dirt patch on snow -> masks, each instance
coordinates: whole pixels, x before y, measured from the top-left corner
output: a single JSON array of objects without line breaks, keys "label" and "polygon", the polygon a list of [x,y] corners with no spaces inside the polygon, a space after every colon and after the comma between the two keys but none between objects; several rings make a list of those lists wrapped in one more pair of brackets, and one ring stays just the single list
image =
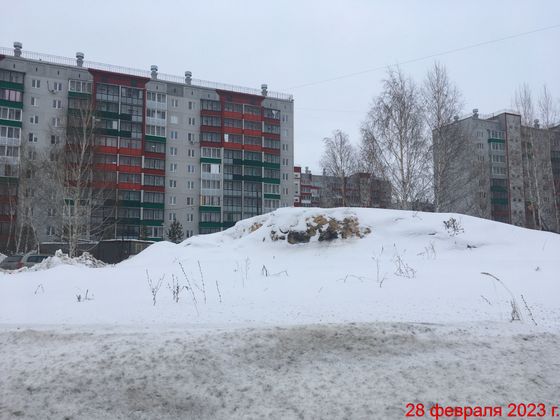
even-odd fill
[{"label": "dirt patch on snow", "polygon": [[291,244],[306,243],[310,242],[312,238],[316,237],[319,242],[330,241],[337,239],[362,238],[372,232],[369,227],[361,227],[358,218],[354,216],[350,216],[340,220],[322,215],[318,215],[311,218],[306,219],[306,230],[295,230],[289,229],[285,232],[279,229],[279,231],[271,230],[270,236],[273,241],[286,241]]}]

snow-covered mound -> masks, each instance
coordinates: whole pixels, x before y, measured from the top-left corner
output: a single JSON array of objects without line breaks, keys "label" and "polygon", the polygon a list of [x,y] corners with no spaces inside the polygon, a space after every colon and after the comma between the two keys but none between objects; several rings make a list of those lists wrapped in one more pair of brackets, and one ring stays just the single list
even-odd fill
[{"label": "snow-covered mound", "polygon": [[557,329],[560,324],[560,235],[529,230],[468,216],[371,209],[301,209],[287,208],[239,222],[228,231],[190,238],[178,245],[167,242],[154,244],[140,254],[117,265],[93,269],[78,265],[60,264],[48,270],[0,276],[0,323],[75,323],[98,324],[189,323],[202,325],[293,324],[336,322],[403,321],[440,323],[482,321],[508,321],[519,316],[526,325]]}]

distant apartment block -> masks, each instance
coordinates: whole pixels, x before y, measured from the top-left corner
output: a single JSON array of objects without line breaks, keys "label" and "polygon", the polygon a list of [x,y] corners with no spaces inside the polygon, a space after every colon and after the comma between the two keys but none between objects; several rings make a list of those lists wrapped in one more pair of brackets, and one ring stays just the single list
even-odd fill
[{"label": "distant apartment block", "polygon": [[[13,236],[17,225],[23,223],[22,211],[35,219],[31,228],[39,241],[56,241],[57,208],[44,208],[43,202],[28,200],[34,194],[32,177],[40,177],[42,173],[23,173],[21,164],[48,153],[50,149],[64,142],[77,108],[90,103],[94,110],[95,166],[94,181],[110,187],[102,214],[111,224],[103,233],[103,238],[163,240],[169,223],[176,220],[182,223],[186,236],[219,231],[232,225],[239,220],[293,204],[294,101],[292,95],[270,92],[264,83],[259,90],[193,79],[190,70],[182,77],[160,74],[156,65],[146,71],[84,61],[84,53],[76,53],[76,59],[26,52],[20,43],[14,43],[14,49],[0,48],[0,241],[4,244]],[[17,203],[25,196],[28,203],[24,209]]]},{"label": "distant apartment block", "polygon": [[[295,189],[294,202],[294,206],[299,207],[339,207],[343,206],[341,180],[335,177],[324,175],[313,175],[307,167],[302,171],[301,167],[295,165],[294,170],[294,185]],[[347,178],[346,193],[346,207],[355,207],[390,208],[391,204],[391,188],[389,182],[366,173],[355,173]]]},{"label": "distant apartment block", "polygon": [[[559,231],[560,183],[560,127],[542,128],[537,119],[531,127],[522,125],[520,115],[513,111],[507,111],[481,117],[475,109],[471,115],[462,119],[456,117],[455,121],[443,130],[443,141],[461,140],[466,146],[459,149],[458,153],[440,157],[449,160],[451,170],[446,179],[442,181],[442,201],[445,205],[439,210],[462,213],[529,228],[555,231]],[[438,150],[434,150],[435,163],[438,164]]]}]

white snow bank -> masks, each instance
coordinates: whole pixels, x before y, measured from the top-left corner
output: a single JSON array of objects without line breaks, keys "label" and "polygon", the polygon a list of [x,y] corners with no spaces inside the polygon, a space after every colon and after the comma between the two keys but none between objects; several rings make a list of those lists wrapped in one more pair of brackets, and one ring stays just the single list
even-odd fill
[{"label": "white snow bank", "polygon": [[[559,331],[560,309],[557,297],[560,293],[560,236],[467,216],[370,209],[301,209],[287,208],[240,222],[225,232],[194,237],[177,245],[166,242],[154,244],[138,255],[122,263],[93,270],[80,265],[59,264],[48,270],[0,276],[0,323],[57,324],[120,324],[185,323],[201,325],[298,324],[337,322],[399,321],[448,323],[477,321],[508,322],[511,316],[511,301],[516,303],[525,323]],[[291,244],[284,240],[272,240],[272,232],[307,229],[309,221],[318,216],[340,220],[355,218],[365,235],[320,242],[315,235],[309,243]],[[446,229],[443,222],[452,217],[458,220],[464,231],[455,235]],[[179,303],[174,302],[171,290],[175,281],[180,285]],[[161,282],[154,307],[148,277],[154,286]],[[91,300],[78,302],[77,295],[84,296],[87,290]],[[498,276],[500,282],[488,276],[483,272]]]},{"label": "white snow bank", "polygon": [[558,405],[560,368],[558,356],[559,335],[528,332],[521,324],[502,324],[503,331],[480,335],[461,325],[448,326],[376,323],[370,324],[318,325],[220,331],[208,331],[182,327],[170,329],[91,328],[46,330],[0,330],[2,347],[0,393],[0,418],[161,419],[309,419],[403,419],[408,403],[472,406],[501,406],[506,414],[510,402],[538,402],[550,407]]}]

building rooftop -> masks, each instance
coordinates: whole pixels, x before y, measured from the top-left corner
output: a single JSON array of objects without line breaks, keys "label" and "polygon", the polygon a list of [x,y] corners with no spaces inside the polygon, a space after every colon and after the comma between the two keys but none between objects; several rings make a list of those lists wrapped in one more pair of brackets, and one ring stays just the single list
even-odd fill
[{"label": "building rooftop", "polygon": [[[142,77],[151,78],[151,71],[131,68],[83,60],[83,53],[76,53],[77,59],[29,51],[21,49],[21,43],[18,49],[14,44],[14,49],[4,47],[0,47],[0,55],[25,58],[25,59],[39,62],[43,62],[71,67],[79,67],[90,69],[94,69]],[[184,72],[189,73],[190,84],[186,83],[186,73],[185,77],[157,72],[157,80],[162,81],[205,88],[218,89],[247,94],[262,96],[262,89],[257,89],[190,78],[190,72]],[[271,91],[267,91],[266,97],[279,100],[289,101],[293,101],[293,95],[289,94]],[[80,55],[83,64],[80,66],[77,63],[78,55]],[[16,48],[19,55],[15,54]]]}]

